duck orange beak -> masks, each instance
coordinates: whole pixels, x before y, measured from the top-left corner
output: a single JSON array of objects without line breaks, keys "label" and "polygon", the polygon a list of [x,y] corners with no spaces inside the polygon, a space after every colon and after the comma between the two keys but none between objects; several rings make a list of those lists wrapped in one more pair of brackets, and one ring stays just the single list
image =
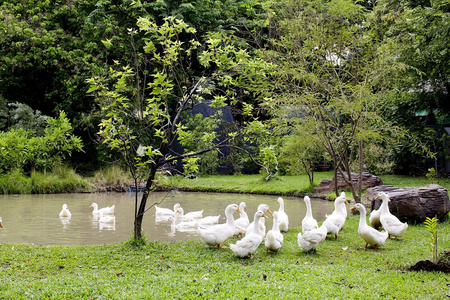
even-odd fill
[{"label": "duck orange beak", "polygon": [[267,218],[268,218],[268,215],[267,217],[264,213],[262,217]]},{"label": "duck orange beak", "polygon": [[356,207],[354,205],[352,208],[351,206],[351,210],[356,209]]},{"label": "duck orange beak", "polygon": [[349,205],[349,203],[346,199],[345,203],[348,205]]},{"label": "duck orange beak", "polygon": [[237,211],[238,213],[242,214],[242,212],[238,207]]},{"label": "duck orange beak", "polygon": [[273,214],[271,210],[270,209],[266,210],[271,214]]}]

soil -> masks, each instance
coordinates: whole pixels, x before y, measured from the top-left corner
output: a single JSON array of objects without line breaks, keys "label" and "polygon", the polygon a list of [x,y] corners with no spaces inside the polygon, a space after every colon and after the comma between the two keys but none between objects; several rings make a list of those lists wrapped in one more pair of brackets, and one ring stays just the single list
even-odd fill
[{"label": "soil", "polygon": [[412,271],[420,271],[437,272],[450,273],[450,251],[445,251],[447,252],[444,252],[440,260],[436,263],[434,263],[429,260],[418,261],[415,265],[412,266],[407,270]]}]

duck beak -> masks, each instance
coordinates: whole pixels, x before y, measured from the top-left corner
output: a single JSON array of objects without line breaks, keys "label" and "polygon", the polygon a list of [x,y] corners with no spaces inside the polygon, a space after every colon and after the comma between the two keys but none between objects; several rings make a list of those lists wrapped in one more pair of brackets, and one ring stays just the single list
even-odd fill
[{"label": "duck beak", "polygon": [[351,210],[356,209],[356,207],[354,205],[352,208],[351,206]]},{"label": "duck beak", "polygon": [[238,213],[242,214],[242,212],[238,207],[237,211]]},{"label": "duck beak", "polygon": [[379,198],[379,195],[377,195],[374,199],[374,200]]},{"label": "duck beak", "polygon": [[3,225],[1,221],[0,222],[0,228],[3,228]]},{"label": "duck beak", "polygon": [[346,199],[345,203],[348,205],[349,205],[349,203]]},{"label": "duck beak", "polygon": [[267,217],[264,213],[262,217],[267,218],[268,218],[268,215]]},{"label": "duck beak", "polygon": [[388,202],[391,202],[390,197],[388,197]]},{"label": "duck beak", "polygon": [[273,214],[271,210],[270,209],[266,210],[271,214]]}]

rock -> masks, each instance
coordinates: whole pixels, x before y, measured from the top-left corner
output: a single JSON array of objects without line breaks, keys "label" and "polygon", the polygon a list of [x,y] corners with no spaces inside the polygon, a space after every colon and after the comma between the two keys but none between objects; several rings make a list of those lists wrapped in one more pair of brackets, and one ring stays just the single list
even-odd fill
[{"label": "rock", "polygon": [[[382,179],[379,177],[363,171],[362,176],[362,188],[365,189],[371,187],[377,186],[383,184]],[[335,184],[334,181],[334,177],[330,180],[325,179],[314,189],[314,193],[319,194],[327,194],[333,192]],[[338,174],[338,190],[346,189],[351,187],[343,179],[341,174]],[[358,187],[359,181],[359,174],[355,173],[351,173],[352,181],[354,186]]]},{"label": "rock", "polygon": [[371,203],[371,210],[377,210],[381,205],[381,199],[374,199],[380,191],[386,192],[390,196],[389,208],[391,213],[399,218],[403,222],[416,223],[420,223],[424,222],[426,217],[432,218],[436,216],[439,219],[444,218],[450,210],[450,203],[447,190],[441,186],[436,184],[432,184],[422,187],[413,187],[399,188],[388,185],[381,185],[367,189],[366,197]]}]

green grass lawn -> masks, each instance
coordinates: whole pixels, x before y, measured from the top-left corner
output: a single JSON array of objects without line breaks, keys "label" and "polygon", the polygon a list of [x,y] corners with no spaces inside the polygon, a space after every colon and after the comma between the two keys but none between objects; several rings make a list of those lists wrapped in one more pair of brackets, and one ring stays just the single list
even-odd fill
[{"label": "green grass lawn", "polygon": [[[301,228],[293,228],[285,234],[285,242],[279,253],[266,253],[262,244],[251,259],[237,259],[229,249],[221,250],[204,245],[198,240],[168,243],[151,242],[144,246],[136,248],[128,243],[113,245],[87,246],[41,246],[0,244],[0,299],[228,299],[411,299],[444,299],[450,295],[450,276],[439,272],[411,272],[406,269],[418,261],[432,258],[432,248],[426,239],[429,234],[423,225],[410,225],[404,237],[397,240],[388,240],[384,246],[375,251],[359,249],[364,243],[357,233],[359,216],[350,215],[337,240],[328,239],[318,246],[317,253],[302,253],[297,244],[297,235]],[[439,250],[450,249],[450,223],[439,223]],[[233,239],[224,245],[237,241]]]},{"label": "green grass lawn", "polygon": [[[284,176],[277,176],[269,181],[265,181],[263,175],[234,175],[230,176],[224,175],[216,175],[200,176],[194,179],[188,179],[181,176],[159,177],[158,187],[169,189],[174,188],[188,190],[218,192],[229,192],[284,195],[311,195],[315,186],[325,179],[331,180],[333,176],[333,172],[316,172],[314,175],[314,186],[310,186],[308,176],[306,175]],[[424,177],[416,177],[393,175],[381,175],[384,185],[392,185],[396,187],[414,187],[425,186],[432,183],[436,183],[444,187],[448,190],[450,189],[450,179],[446,178],[439,178],[432,181]],[[352,199],[351,193],[347,192],[347,198]]]}]

